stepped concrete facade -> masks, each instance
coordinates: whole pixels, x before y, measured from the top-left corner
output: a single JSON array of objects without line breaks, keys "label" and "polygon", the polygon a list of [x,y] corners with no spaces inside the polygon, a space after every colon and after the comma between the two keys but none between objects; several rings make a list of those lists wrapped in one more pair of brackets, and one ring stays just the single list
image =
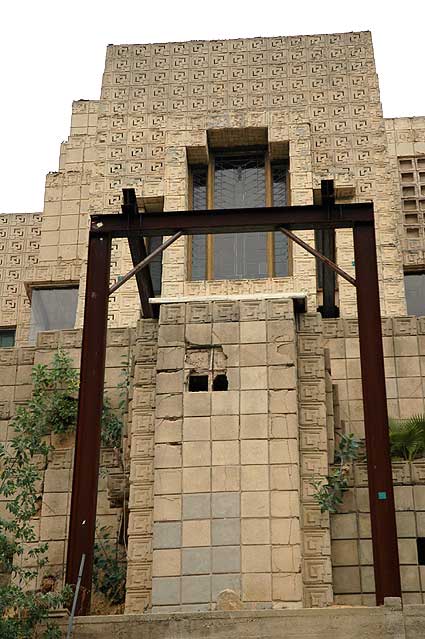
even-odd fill
[{"label": "stepped concrete facade", "polygon": [[[133,280],[111,296],[105,385],[115,410],[120,406],[119,384],[124,367],[130,381],[122,454],[102,448],[97,521],[127,543],[126,613],[208,612],[226,606],[226,596],[241,610],[327,607],[333,605],[375,605],[366,468],[355,463],[343,504],[335,515],[320,512],[311,482],[326,477],[334,460],[335,445],[342,433],[364,437],[362,396],[355,289],[339,278],[336,294],[339,318],[325,320],[318,311],[323,295],[314,257],[274,235],[265,233],[243,239],[182,238],[166,251],[155,272],[159,320],[142,319],[136,284]],[[425,413],[425,303],[421,303],[425,261],[425,117],[383,119],[370,32],[139,45],[108,45],[100,98],[73,103],[70,137],[61,145],[59,171],[47,175],[42,213],[0,214],[0,440],[9,440],[15,408],[30,398],[32,365],[50,362],[58,346],[70,354],[75,367],[79,366],[84,302],[89,215],[120,211],[123,188],[134,188],[142,213],[235,206],[306,205],[319,202],[322,180],[334,180],[336,203],[374,202],[386,378],[389,415],[396,418]],[[425,460],[393,463],[403,598],[405,604],[424,604]],[[49,541],[49,573],[63,579],[71,492],[73,437],[51,437],[56,450],[41,471],[40,510],[36,523],[40,541]],[[351,230],[336,232],[336,260],[346,272],[355,275]],[[125,240],[115,240],[112,252],[111,282],[115,282],[133,266]],[[293,298],[306,300],[306,312],[298,312]],[[314,245],[315,232],[305,231],[298,235]]]}]

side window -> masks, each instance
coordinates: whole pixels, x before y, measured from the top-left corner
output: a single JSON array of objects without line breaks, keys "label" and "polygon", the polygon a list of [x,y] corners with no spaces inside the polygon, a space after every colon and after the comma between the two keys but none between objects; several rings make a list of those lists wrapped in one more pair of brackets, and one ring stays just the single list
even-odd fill
[{"label": "side window", "polygon": [[31,307],[31,318],[29,338],[30,343],[35,343],[37,334],[39,332],[51,330],[72,329],[75,325],[76,312],[78,299],[78,287],[63,288],[35,288],[32,290]]},{"label": "side window", "polygon": [[15,344],[15,329],[5,328],[4,329],[0,329],[0,348],[6,348],[13,347]]},{"label": "side window", "polygon": [[410,315],[421,316],[425,316],[425,272],[413,272],[411,273],[405,273],[404,282],[405,280],[405,290],[407,309],[407,313]]}]

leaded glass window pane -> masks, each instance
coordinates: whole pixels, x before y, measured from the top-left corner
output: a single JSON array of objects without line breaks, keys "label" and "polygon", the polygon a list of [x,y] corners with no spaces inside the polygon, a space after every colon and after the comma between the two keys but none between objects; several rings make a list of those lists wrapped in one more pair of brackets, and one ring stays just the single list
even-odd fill
[{"label": "leaded glass window pane", "polygon": [[[217,156],[215,160],[214,183],[214,208],[219,209],[248,208],[263,207],[266,201],[265,166],[263,154],[242,157],[232,156]],[[213,259],[214,279],[231,279],[262,278],[267,277],[267,232],[259,233],[221,234],[214,235],[214,254]]]},{"label": "leaded glass window pane", "polygon": [[[193,235],[191,244],[192,246],[192,253],[191,260],[192,267],[191,280],[203,280],[207,279],[206,263],[207,263],[207,235]],[[192,195],[193,201],[192,210],[203,210],[207,209],[207,167],[201,166],[199,167],[193,167],[192,172],[193,190]]]},{"label": "leaded glass window pane", "polygon": [[[287,206],[287,163],[277,163],[271,165],[272,179],[272,184],[273,206]],[[280,232],[274,233],[274,272],[276,277],[284,277],[288,275],[289,255],[289,251],[288,238]]]}]

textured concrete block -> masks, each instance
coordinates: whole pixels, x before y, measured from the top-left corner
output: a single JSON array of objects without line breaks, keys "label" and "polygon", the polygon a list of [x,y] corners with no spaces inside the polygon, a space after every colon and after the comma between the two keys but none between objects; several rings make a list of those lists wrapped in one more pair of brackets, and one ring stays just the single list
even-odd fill
[{"label": "textured concrete block", "polygon": [[240,439],[260,439],[268,437],[268,414],[245,414],[240,416]]},{"label": "textured concrete block", "polygon": [[253,343],[257,344],[267,341],[266,334],[266,321],[245,321],[240,324],[240,344]]},{"label": "textured concrete block", "polygon": [[239,391],[224,391],[213,393],[212,398],[212,402],[211,415],[239,415]]},{"label": "textured concrete block", "polygon": [[157,577],[152,579],[152,605],[167,605],[180,603],[180,578],[170,577]]},{"label": "textured concrete block", "polygon": [[211,514],[211,493],[201,493],[199,494],[195,494],[183,495],[183,519],[187,520],[204,519],[210,518]]},{"label": "textured concrete block", "polygon": [[210,574],[211,570],[211,549],[209,548],[184,548],[182,551],[182,575]]},{"label": "textured concrete block", "polygon": [[181,553],[180,549],[176,550],[172,549],[167,549],[163,550],[154,550],[152,557],[152,573],[153,577],[174,576],[179,576],[181,573]]},{"label": "textured concrete block", "polygon": [[241,344],[240,349],[240,365],[245,366],[252,367],[265,366],[267,362],[267,353],[265,344]]},{"label": "textured concrete block", "polygon": [[209,441],[211,436],[210,429],[211,417],[185,417],[183,421],[183,441],[200,441],[205,440]]},{"label": "textured concrete block", "polygon": [[252,440],[241,440],[241,462],[243,465],[248,464],[253,464],[255,465],[268,463],[268,444],[267,440],[254,439]]},{"label": "textured concrete block", "polygon": [[185,417],[205,416],[208,417],[211,415],[211,393],[207,392],[187,392],[183,394],[183,408]]},{"label": "textured concrete block", "polygon": [[241,468],[238,466],[215,466],[211,469],[212,487],[212,491],[215,492],[238,491],[240,488],[240,478]]},{"label": "textured concrete block", "polygon": [[250,465],[241,467],[241,491],[269,490],[269,467],[266,465]]},{"label": "textured concrete block", "polygon": [[244,367],[240,369],[240,380],[241,390],[267,389],[267,367],[263,366]]},{"label": "textured concrete block", "polygon": [[153,546],[155,549],[174,548],[178,548],[181,546],[182,534],[182,523],[160,522],[153,525]]},{"label": "textured concrete block", "polygon": [[182,528],[182,546],[188,547],[211,546],[211,522],[208,520],[197,520],[195,521],[183,521]]},{"label": "textured concrete block", "polygon": [[213,416],[211,419],[211,438],[214,440],[236,440],[239,436],[239,415],[229,415],[227,416]]},{"label": "textured concrete block", "polygon": [[250,574],[242,574],[242,598],[244,601],[263,602],[271,601],[271,574],[263,573],[254,573]]},{"label": "textured concrete block", "polygon": [[271,547],[268,545],[244,545],[241,550],[242,556],[242,573],[266,573],[271,571]]},{"label": "textured concrete block", "polygon": [[264,518],[262,519],[245,519],[241,520],[241,540],[243,544],[252,545],[261,544],[265,545],[270,543],[270,521]]},{"label": "textured concrete block", "polygon": [[229,466],[239,464],[239,441],[212,441],[212,466]]},{"label": "textured concrete block", "polygon": [[200,441],[196,442],[183,442],[183,467],[206,466],[211,466],[211,445],[209,441]]},{"label": "textured concrete block", "polygon": [[240,572],[241,567],[240,550],[240,546],[226,546],[222,547],[212,547],[212,573],[229,573]]},{"label": "textured concrete block", "polygon": [[180,495],[163,495],[154,497],[154,521],[177,521],[181,520],[181,505],[182,499]]},{"label": "textured concrete block", "polygon": [[240,392],[240,413],[245,415],[252,414],[267,414],[268,410],[268,394],[266,390],[249,390]]},{"label": "textured concrete block", "polygon": [[222,493],[218,492],[212,494],[212,517],[217,519],[225,518],[240,517],[240,497],[239,493],[233,492],[224,492]]},{"label": "textured concrete block", "polygon": [[270,513],[270,495],[269,491],[256,491],[254,492],[243,492],[241,495],[241,516],[245,518],[249,517],[253,518],[268,517]]},{"label": "textured concrete block", "polygon": [[241,523],[239,519],[217,520],[212,520],[212,546],[219,546],[238,545],[240,542],[240,537]]},{"label": "textured concrete block", "polygon": [[210,576],[187,576],[182,578],[182,582],[181,586],[182,590],[182,603],[198,603],[209,602],[211,599],[211,580]]},{"label": "textured concrete block", "polygon": [[157,444],[155,447],[155,468],[180,468],[182,464],[182,448],[181,444]]},{"label": "textured concrete block", "polygon": [[211,469],[208,467],[195,467],[193,468],[183,468],[183,493],[201,493],[211,491]]}]

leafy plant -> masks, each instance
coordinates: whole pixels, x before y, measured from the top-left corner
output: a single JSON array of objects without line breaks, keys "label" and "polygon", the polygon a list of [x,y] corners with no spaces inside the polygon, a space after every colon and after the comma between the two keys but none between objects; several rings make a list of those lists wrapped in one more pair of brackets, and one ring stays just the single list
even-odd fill
[{"label": "leafy plant", "polygon": [[33,367],[32,375],[33,387],[33,394],[26,407],[29,417],[30,413],[39,423],[39,429],[43,434],[56,433],[64,433],[75,428],[77,413],[77,396],[79,383],[78,372],[73,368],[70,357],[60,348],[55,354],[50,368],[45,365],[37,365]]},{"label": "leafy plant", "polygon": [[94,548],[93,577],[93,582],[96,590],[101,593],[113,604],[120,604],[124,602],[125,595],[126,573],[125,553],[116,540],[112,539],[107,527],[100,527],[98,531],[97,537]]},{"label": "leafy plant", "polygon": [[[41,478],[41,470],[46,467],[48,457],[53,448],[47,436],[52,432],[62,434],[75,430],[77,415],[78,372],[72,367],[72,361],[64,351],[58,350],[54,355],[51,367],[44,365],[35,366],[32,371],[33,391],[31,398],[24,406],[18,406],[15,417],[12,421],[13,437],[6,443],[0,443],[0,500],[6,501],[6,514],[0,516],[0,571],[10,575],[10,579],[0,581],[0,639],[55,639],[60,636],[59,628],[48,620],[49,609],[60,607],[69,601],[70,593],[69,587],[54,593],[51,587],[34,590],[34,586],[47,562],[46,555],[48,544],[38,542],[33,520],[38,514],[41,497],[38,488]],[[100,590],[115,602],[122,600],[125,587],[125,564],[119,554],[118,546],[112,551],[110,541],[98,541],[97,578]],[[102,418],[103,444],[120,448],[122,433],[122,421],[113,411],[106,397]],[[124,413],[127,399],[128,371],[120,391],[120,410]]]},{"label": "leafy plant", "polygon": [[101,421],[101,442],[104,447],[120,448],[121,444],[123,425],[122,421],[113,411],[110,404],[109,398],[105,395]]},{"label": "leafy plant", "polygon": [[409,461],[425,456],[425,415],[416,415],[406,419],[390,419],[389,424],[390,448],[392,457],[396,459],[403,459]]},{"label": "leafy plant", "polygon": [[338,508],[342,502],[344,493],[348,488],[348,479],[351,463],[357,459],[359,455],[361,443],[353,434],[343,434],[340,438],[338,445],[335,450],[335,466],[327,476],[311,482],[311,484],[315,490],[313,497],[320,507],[322,512],[336,513]]},{"label": "leafy plant", "polygon": [[[7,515],[0,515],[0,561],[5,571],[10,573],[11,578],[9,582],[0,586],[0,638],[5,639],[28,639],[36,637],[51,639],[60,636],[58,628],[48,621],[48,612],[51,608],[62,606],[69,595],[68,589],[52,592],[35,591],[32,587],[46,562],[47,544],[38,542],[33,520],[38,513],[39,497],[37,486],[41,478],[40,469],[46,466],[48,455],[52,448],[45,438],[53,412],[63,413],[68,420],[69,412],[63,408],[69,405],[61,388],[63,380],[63,367],[67,365],[59,352],[55,360],[57,367],[53,377],[44,366],[33,367],[34,395],[25,406],[19,406],[11,425],[15,435],[5,444],[0,443],[0,497],[7,500],[6,507]],[[52,402],[51,391],[58,392],[57,402]]]}]

